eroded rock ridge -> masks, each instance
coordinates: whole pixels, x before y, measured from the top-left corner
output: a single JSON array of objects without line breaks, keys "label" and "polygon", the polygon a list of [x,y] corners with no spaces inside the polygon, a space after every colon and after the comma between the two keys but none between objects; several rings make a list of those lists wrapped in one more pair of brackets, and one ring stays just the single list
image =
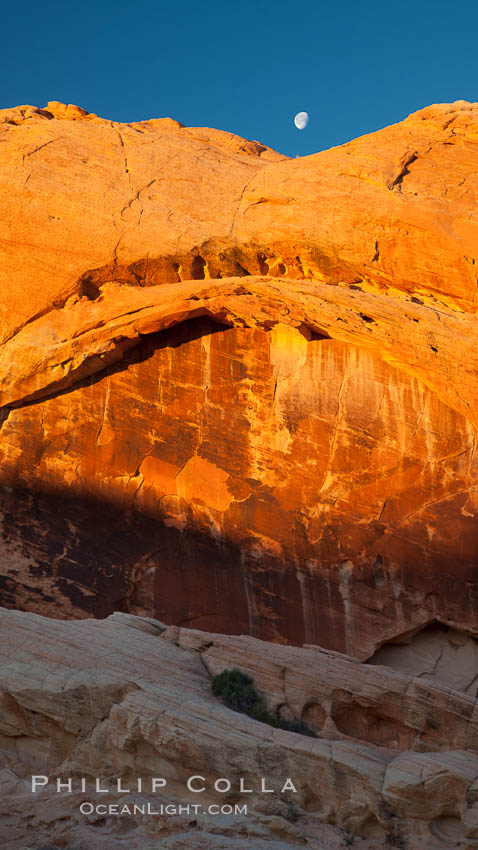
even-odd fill
[{"label": "eroded rock ridge", "polygon": [[316,643],[366,659],[383,643],[436,621],[477,634],[477,395],[476,296],[478,289],[478,105],[461,102],[430,107],[391,127],[320,154],[293,160],[234,135],[162,119],[122,125],[55,102],[42,109],[23,107],[1,112],[1,346],[0,351],[3,604],[56,616],[105,616],[118,609],[217,632],[246,633],[280,642]]}]

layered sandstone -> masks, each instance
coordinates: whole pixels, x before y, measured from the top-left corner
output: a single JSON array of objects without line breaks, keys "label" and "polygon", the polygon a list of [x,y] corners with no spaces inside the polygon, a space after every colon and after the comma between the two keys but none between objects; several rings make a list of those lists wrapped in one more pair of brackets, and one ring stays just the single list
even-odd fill
[{"label": "layered sandstone", "polygon": [[225,132],[185,127],[167,118],[123,126],[54,102],[43,110],[27,107],[2,112],[1,311],[0,388],[4,419],[0,439],[3,527],[3,604],[58,616],[105,616],[117,608],[217,632],[246,633],[282,642],[316,643],[367,659],[380,644],[436,621],[476,634],[477,380],[475,297],[478,286],[478,105],[460,102],[423,109],[402,123],[329,151],[295,161]]},{"label": "layered sandstone", "polygon": [[[352,843],[359,850],[447,850],[478,847],[478,708],[476,698],[423,675],[413,676],[382,666],[364,665],[355,659],[314,647],[296,648],[267,643],[248,637],[231,637],[167,626],[154,620],[115,614],[104,620],[60,621],[3,609],[0,613],[1,714],[0,833],[7,850],[46,845],[73,846],[82,841],[92,850],[166,848],[285,850],[303,846],[316,850],[341,850]],[[211,676],[234,665],[251,675],[273,714],[308,722],[316,731],[316,738],[272,727],[226,708],[212,693]],[[200,804],[201,811],[191,815],[119,815],[95,811],[83,816],[78,807],[84,801],[130,807],[150,803],[154,813],[161,805]],[[209,805],[248,803],[248,816],[211,815]],[[199,795],[187,790],[189,776],[207,776],[207,789]],[[32,796],[31,776],[50,776],[50,784]],[[212,786],[218,777],[227,777],[233,786],[228,793],[217,793]],[[72,793],[55,793],[56,779],[72,778]],[[109,794],[91,792],[96,777],[112,788]],[[153,795],[148,781],[160,776],[167,784]],[[292,778],[297,792],[281,790],[287,776]],[[260,777],[265,775],[270,793],[259,793]],[[240,777],[246,788],[257,789],[253,794],[240,792]],[[82,795],[79,779],[85,777],[88,793]],[[144,782],[141,794],[134,790],[140,776]],[[123,792],[113,787],[120,776]]]}]

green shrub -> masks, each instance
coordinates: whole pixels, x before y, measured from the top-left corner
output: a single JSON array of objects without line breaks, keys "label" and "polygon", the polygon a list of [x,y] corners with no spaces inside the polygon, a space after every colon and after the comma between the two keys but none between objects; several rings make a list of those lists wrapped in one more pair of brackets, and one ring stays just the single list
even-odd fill
[{"label": "green shrub", "polygon": [[231,709],[245,714],[259,721],[274,727],[313,737],[317,737],[316,733],[309,727],[300,721],[294,720],[285,720],[271,714],[267,709],[261,695],[257,692],[252,678],[237,668],[225,670],[213,678],[212,683],[213,694],[218,697]]},{"label": "green shrub", "polygon": [[280,728],[293,732],[311,737],[318,737],[314,730],[302,721],[294,720],[284,720],[286,719],[280,721]]},{"label": "green shrub", "polygon": [[212,683],[213,693],[221,698],[227,706],[236,711],[243,713],[250,714],[261,700],[254,686],[252,679],[237,668],[230,670],[225,670],[214,677]]}]

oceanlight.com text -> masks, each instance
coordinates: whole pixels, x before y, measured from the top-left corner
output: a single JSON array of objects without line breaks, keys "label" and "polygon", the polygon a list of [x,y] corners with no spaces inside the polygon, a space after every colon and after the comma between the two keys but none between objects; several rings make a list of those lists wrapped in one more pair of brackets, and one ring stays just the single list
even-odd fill
[{"label": "oceanlight.com text", "polygon": [[248,812],[247,804],[212,804],[206,807],[199,804],[153,804],[149,803],[141,804],[94,804],[85,800],[80,806],[80,812],[84,815],[111,815],[148,815],[171,816],[180,815],[185,816],[206,814],[213,815],[224,815],[247,816]]}]

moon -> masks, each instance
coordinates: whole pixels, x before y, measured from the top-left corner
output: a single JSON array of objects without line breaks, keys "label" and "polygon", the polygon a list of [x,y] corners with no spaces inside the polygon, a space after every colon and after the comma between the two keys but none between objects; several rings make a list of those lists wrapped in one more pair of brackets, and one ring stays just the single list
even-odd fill
[{"label": "moon", "polygon": [[309,117],[308,112],[302,111],[296,114],[294,118],[294,123],[297,129],[301,130],[305,128],[309,121]]}]

